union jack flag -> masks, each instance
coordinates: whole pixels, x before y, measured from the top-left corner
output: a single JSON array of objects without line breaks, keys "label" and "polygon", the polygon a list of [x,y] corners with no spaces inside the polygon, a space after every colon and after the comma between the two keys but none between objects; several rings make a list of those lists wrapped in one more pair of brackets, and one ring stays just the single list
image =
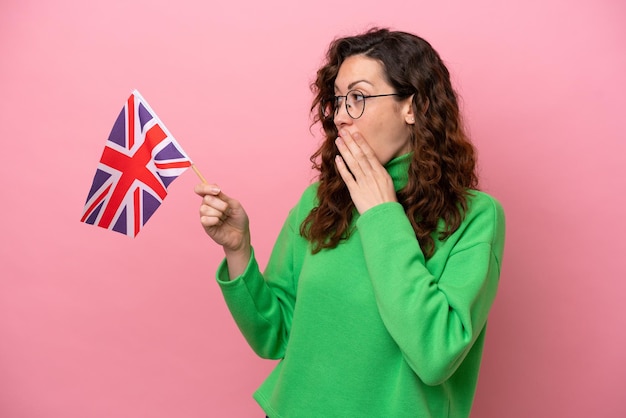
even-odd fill
[{"label": "union jack flag", "polygon": [[107,141],[93,180],[83,211],[81,222],[87,223],[135,237],[160,205],[167,194],[167,187],[193,163],[141,95],[135,90],[130,96],[115,122]]}]

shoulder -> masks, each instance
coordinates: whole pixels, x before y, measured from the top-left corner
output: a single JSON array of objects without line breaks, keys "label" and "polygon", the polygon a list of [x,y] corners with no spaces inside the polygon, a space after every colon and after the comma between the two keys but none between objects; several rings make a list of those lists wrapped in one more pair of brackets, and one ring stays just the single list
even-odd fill
[{"label": "shoulder", "polygon": [[468,196],[468,208],[465,214],[464,220],[458,232],[466,239],[463,240],[478,243],[482,242],[490,244],[495,247],[500,248],[504,245],[505,223],[505,216],[503,207],[497,199],[483,191],[471,190]]},{"label": "shoulder", "polygon": [[317,202],[317,191],[319,186],[319,182],[315,182],[311,184],[310,184],[303,192],[300,198],[299,204],[316,204]]},{"label": "shoulder", "polygon": [[308,215],[313,208],[318,204],[317,194],[318,186],[318,181],[307,186],[302,193],[299,199],[295,205],[291,210],[289,216],[292,222],[298,224],[302,222]]},{"label": "shoulder", "polygon": [[504,210],[500,202],[494,197],[484,192],[476,190],[470,190],[468,196],[468,210],[465,217],[476,216],[492,216],[504,219]]}]

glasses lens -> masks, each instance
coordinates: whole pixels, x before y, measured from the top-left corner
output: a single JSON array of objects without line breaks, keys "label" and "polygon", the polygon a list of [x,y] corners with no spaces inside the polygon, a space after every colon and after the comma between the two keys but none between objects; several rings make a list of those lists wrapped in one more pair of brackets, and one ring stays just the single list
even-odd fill
[{"label": "glasses lens", "polygon": [[365,99],[364,94],[357,90],[353,90],[348,93],[346,102],[347,106],[347,110],[350,117],[354,119],[358,119],[364,113]]}]

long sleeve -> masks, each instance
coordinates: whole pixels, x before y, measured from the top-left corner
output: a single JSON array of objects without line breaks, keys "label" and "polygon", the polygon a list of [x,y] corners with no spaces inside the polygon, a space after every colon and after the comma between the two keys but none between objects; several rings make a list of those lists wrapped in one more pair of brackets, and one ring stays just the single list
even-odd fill
[{"label": "long sleeve", "polygon": [[462,227],[444,242],[439,241],[433,258],[426,261],[410,224],[401,205],[397,203],[389,203],[377,206],[364,213],[357,222],[367,266],[379,311],[386,328],[401,350],[406,361],[423,382],[430,385],[437,385],[447,380],[462,362],[483,330],[498,286],[504,242],[504,214],[499,203],[487,195],[476,192]]},{"label": "long sleeve", "polygon": [[260,357],[275,359],[283,358],[292,320],[295,299],[294,266],[293,248],[292,244],[296,234],[294,230],[294,217],[292,212],[281,229],[264,274],[261,273],[253,250],[250,262],[242,275],[229,281],[226,260],[222,262],[217,271],[217,281],[220,286],[226,302],[236,323],[251,347]]}]

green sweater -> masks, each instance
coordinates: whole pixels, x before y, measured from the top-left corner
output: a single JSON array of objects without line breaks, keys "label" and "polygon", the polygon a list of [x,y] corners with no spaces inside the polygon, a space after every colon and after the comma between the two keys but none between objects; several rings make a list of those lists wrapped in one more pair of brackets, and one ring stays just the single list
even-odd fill
[{"label": "green sweater", "polygon": [[[484,193],[473,190],[465,219],[459,229],[443,242],[436,240],[436,252],[426,261],[401,204],[395,202],[378,205],[355,218],[355,229],[350,238],[334,249],[312,254],[309,243],[299,233],[301,223],[316,203],[316,183],[303,193],[300,201],[291,211],[279,235],[264,274],[260,272],[254,253],[244,273],[230,282],[225,261],[218,268],[217,279],[232,315],[253,350],[262,358],[282,359],[253,396],[270,418],[342,418],[469,417],[477,383],[488,314],[498,286],[504,242],[504,214],[499,202]],[[406,185],[409,154],[392,160],[386,167],[397,190]]]}]

